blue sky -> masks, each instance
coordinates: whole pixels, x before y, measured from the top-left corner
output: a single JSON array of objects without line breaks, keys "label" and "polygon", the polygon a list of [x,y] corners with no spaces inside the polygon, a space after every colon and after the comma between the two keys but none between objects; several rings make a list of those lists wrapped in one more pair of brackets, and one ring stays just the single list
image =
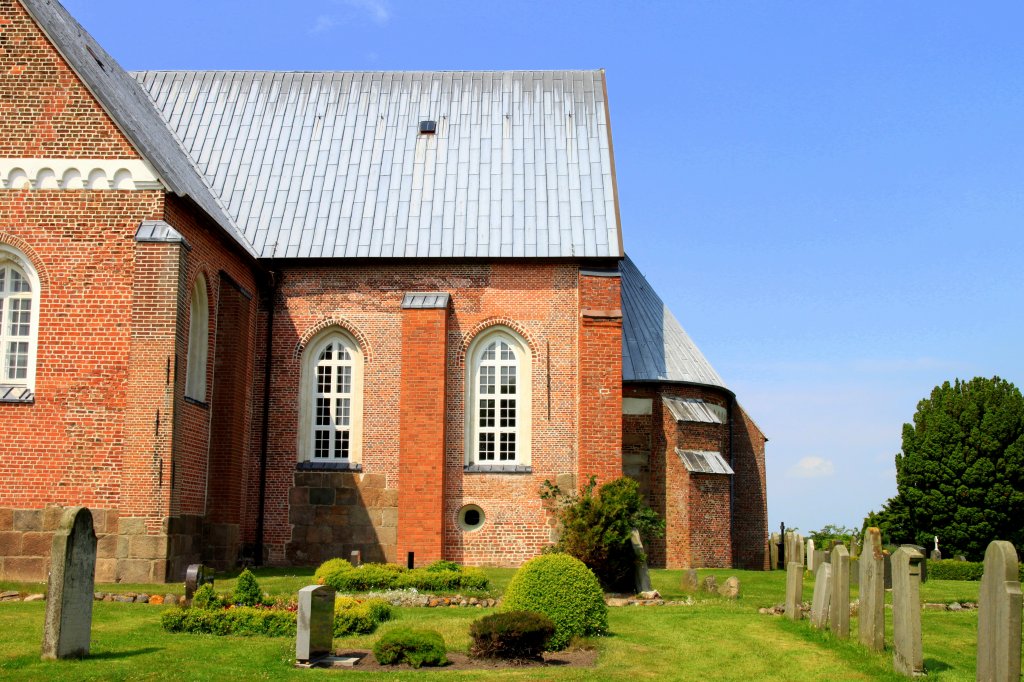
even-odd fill
[{"label": "blue sky", "polygon": [[1024,121],[1024,4],[1017,2],[616,2],[416,2],[373,0],[106,2],[63,0],[70,11],[126,68],[331,70],[528,69],[606,68],[622,216],[627,250],[768,436],[769,520],[807,530],[831,523],[858,526],[865,514],[896,492],[893,456],[900,448],[901,427],[935,384],[958,377],[997,375],[1024,384]]}]

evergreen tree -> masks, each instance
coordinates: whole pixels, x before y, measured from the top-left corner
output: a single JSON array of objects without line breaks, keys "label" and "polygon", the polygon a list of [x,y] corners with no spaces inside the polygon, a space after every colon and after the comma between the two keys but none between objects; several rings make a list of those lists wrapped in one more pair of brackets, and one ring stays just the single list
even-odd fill
[{"label": "evergreen tree", "polygon": [[964,554],[968,559],[981,560],[988,543],[995,539],[1007,540],[1019,548],[1024,547],[1024,397],[1013,384],[997,377],[989,379],[979,377],[966,382],[944,383],[918,404],[913,423],[903,426],[902,452],[896,455],[897,493],[879,513],[871,512],[864,524],[879,526],[886,541],[893,543],[913,543],[931,548],[932,537],[938,535],[944,555]]}]

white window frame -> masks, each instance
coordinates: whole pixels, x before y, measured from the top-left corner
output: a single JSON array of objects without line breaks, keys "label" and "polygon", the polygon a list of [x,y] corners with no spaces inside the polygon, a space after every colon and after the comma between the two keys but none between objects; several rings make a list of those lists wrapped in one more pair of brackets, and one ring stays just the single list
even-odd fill
[{"label": "white window frame", "polygon": [[[334,327],[320,333],[304,347],[301,362],[301,371],[299,389],[299,419],[297,433],[297,461],[302,462],[316,462],[342,464],[352,466],[361,465],[363,418],[364,355],[360,346],[353,336],[341,328]],[[349,433],[349,458],[314,458],[318,386],[317,373],[320,355],[327,346],[333,343],[342,345],[350,354],[351,377]]]},{"label": "white window frame", "polygon": [[196,277],[191,290],[189,316],[189,329],[186,372],[185,397],[206,404],[209,339],[209,300],[207,284],[203,274],[199,273]]},{"label": "white window frame", "polygon": [[[465,380],[465,464],[469,466],[510,467],[531,466],[532,436],[532,355],[525,339],[513,330],[503,326],[495,326],[482,331],[467,348],[467,368]],[[511,460],[500,460],[500,445],[496,436],[494,460],[481,460],[479,449],[480,421],[479,402],[481,398],[479,387],[481,367],[484,363],[483,356],[488,347],[498,341],[503,341],[511,348],[516,360],[516,427],[505,431],[515,433],[516,449],[515,458]],[[500,425],[500,387],[494,398],[499,401],[495,406],[496,425]],[[500,386],[500,376],[495,376],[496,385]]]},{"label": "white window frame", "polygon": [[[34,392],[35,388],[37,347],[39,318],[40,282],[35,269],[27,258],[19,251],[5,244],[0,244],[0,268],[16,269],[30,287],[29,296],[18,296],[19,300],[27,298],[30,302],[29,321],[29,335],[15,337],[10,334],[11,316],[11,293],[9,289],[9,277],[6,281],[5,292],[0,295],[0,306],[2,306],[2,324],[0,330],[0,385],[27,389]],[[28,346],[25,378],[8,379],[8,344],[14,340],[27,342]]]}]

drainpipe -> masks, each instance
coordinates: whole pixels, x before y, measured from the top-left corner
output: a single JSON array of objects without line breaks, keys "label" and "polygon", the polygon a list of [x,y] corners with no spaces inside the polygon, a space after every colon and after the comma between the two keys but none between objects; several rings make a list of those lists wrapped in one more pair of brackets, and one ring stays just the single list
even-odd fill
[{"label": "drainpipe", "polygon": [[278,278],[271,261],[271,281],[268,299],[267,322],[265,340],[265,357],[263,377],[263,409],[262,413],[258,505],[255,534],[254,559],[255,566],[262,566],[264,553],[264,526],[267,464],[268,458],[271,385],[272,351],[275,307]]}]

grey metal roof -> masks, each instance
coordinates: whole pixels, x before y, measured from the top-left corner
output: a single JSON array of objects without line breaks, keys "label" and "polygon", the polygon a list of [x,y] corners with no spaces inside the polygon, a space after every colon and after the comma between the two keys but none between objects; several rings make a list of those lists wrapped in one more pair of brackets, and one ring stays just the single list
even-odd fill
[{"label": "grey metal roof", "polygon": [[680,398],[669,396],[663,396],[663,400],[675,419],[680,422],[691,422],[725,424],[727,417],[725,408],[699,399],[691,398]]},{"label": "grey metal roof", "polygon": [[23,386],[16,386],[0,384],[0,402],[33,402],[34,398],[33,392],[29,389]]},{"label": "grey metal roof", "polygon": [[695,473],[722,474],[731,475],[735,472],[718,451],[705,451],[683,450],[675,447],[675,451],[689,471]]},{"label": "grey metal roof", "polygon": [[57,49],[139,153],[153,168],[169,191],[183,197],[189,197],[251,254],[255,253],[237,228],[176,138],[142,89],[56,0],[19,0]]},{"label": "grey metal roof", "polygon": [[402,304],[402,309],[443,309],[448,307],[450,296],[447,292],[434,292],[424,293],[418,292],[405,294]]},{"label": "grey metal roof", "polygon": [[728,388],[658,295],[628,257],[620,262],[623,324],[623,381],[659,381],[688,383]]},{"label": "grey metal roof", "polygon": [[135,240],[138,242],[183,243],[188,246],[187,240],[174,228],[163,220],[154,220],[152,221],[142,221],[135,235]]},{"label": "grey metal roof", "polygon": [[[425,72],[140,72],[135,75],[261,256],[280,258],[333,257],[620,257],[621,249],[603,71]],[[436,121],[436,134],[419,134],[420,121]]]}]

